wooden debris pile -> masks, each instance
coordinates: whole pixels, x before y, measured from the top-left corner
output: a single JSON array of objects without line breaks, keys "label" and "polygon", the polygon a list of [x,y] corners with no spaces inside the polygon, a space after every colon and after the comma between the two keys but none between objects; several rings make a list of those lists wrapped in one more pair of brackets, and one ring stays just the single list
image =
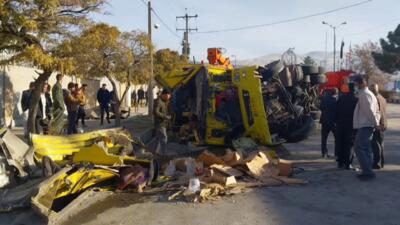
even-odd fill
[{"label": "wooden debris pile", "polygon": [[168,197],[168,200],[181,200],[195,202],[213,201],[219,199],[223,196],[236,194],[244,192],[246,188],[263,187],[285,185],[300,185],[308,183],[300,179],[292,178],[293,171],[293,167],[290,161],[277,158],[273,151],[258,150],[251,153],[244,157],[241,152],[227,149],[224,156],[219,157],[207,150],[201,153],[196,159],[190,158],[179,158],[171,161],[164,168],[164,175],[175,178],[176,182],[167,182],[164,188],[176,187],[180,189]]}]

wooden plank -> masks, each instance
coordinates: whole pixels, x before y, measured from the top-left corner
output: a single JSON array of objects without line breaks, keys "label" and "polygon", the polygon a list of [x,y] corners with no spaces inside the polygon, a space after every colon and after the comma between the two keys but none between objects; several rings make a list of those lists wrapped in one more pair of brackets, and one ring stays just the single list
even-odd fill
[{"label": "wooden plank", "polygon": [[213,169],[214,169],[222,173],[227,175],[232,176],[238,177],[243,176],[243,173],[240,171],[229,166],[223,165],[214,164],[209,167]]}]

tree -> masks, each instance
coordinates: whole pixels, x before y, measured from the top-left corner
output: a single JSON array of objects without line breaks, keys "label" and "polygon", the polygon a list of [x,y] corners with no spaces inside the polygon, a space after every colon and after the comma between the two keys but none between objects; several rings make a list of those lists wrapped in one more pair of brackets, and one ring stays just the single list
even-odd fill
[{"label": "tree", "polygon": [[353,61],[354,65],[353,64],[354,68],[357,73],[364,74],[366,78],[369,83],[377,83],[381,88],[388,80],[388,75],[383,72],[376,66],[375,61],[372,55],[373,52],[379,52],[380,50],[378,44],[372,42],[368,42],[362,45],[356,45],[354,51],[355,56],[358,58]]},{"label": "tree", "polygon": [[78,30],[83,26],[89,23],[88,13],[99,11],[105,0],[49,0],[45,1],[9,0],[0,0],[0,53],[4,53],[8,56],[0,62],[4,65],[21,62],[29,62],[34,66],[41,70],[38,77],[35,81],[35,90],[31,102],[29,111],[28,126],[29,132],[33,133],[35,130],[35,121],[39,100],[40,92],[43,86],[46,81],[54,71],[58,71],[62,73],[67,73],[73,70],[73,63],[71,58],[61,53],[65,52],[60,48],[66,46],[59,44],[71,36],[72,33]]},{"label": "tree", "polygon": [[315,66],[316,64],[315,60],[310,56],[306,56],[304,59],[304,64],[307,65],[311,66]]},{"label": "tree", "polygon": [[156,52],[154,58],[154,62],[155,74],[169,73],[175,69],[177,69],[179,65],[186,64],[188,63],[188,59],[182,55],[181,55],[176,51],[171,51],[171,50],[167,48],[168,49],[161,49]]},{"label": "tree", "polygon": [[[147,58],[149,41],[146,35],[142,32],[135,31],[122,33],[115,27],[102,23],[89,27],[65,45],[70,45],[70,52],[75,61],[76,65],[75,72],[82,77],[106,77],[112,85],[113,89],[113,102],[115,117],[115,125],[120,126],[120,109],[121,103],[124,98],[132,80],[132,73],[134,68],[139,64],[141,64],[143,59]],[[115,81],[123,82],[127,82],[127,88],[123,93],[121,98],[118,97],[116,85]]]},{"label": "tree", "polygon": [[393,73],[400,70],[400,25],[398,25],[396,29],[394,31],[390,31],[387,36],[387,40],[383,39],[380,39],[380,43],[381,47],[380,51],[376,51],[372,53],[373,57],[374,58],[377,65],[381,70],[386,72],[389,73]]}]

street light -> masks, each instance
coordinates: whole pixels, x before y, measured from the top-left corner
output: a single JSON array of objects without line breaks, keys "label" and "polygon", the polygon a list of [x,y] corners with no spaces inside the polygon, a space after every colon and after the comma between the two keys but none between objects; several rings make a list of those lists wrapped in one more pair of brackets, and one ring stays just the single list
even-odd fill
[{"label": "street light", "polygon": [[338,25],[334,26],[324,21],[322,21],[322,24],[327,25],[333,29],[334,37],[334,52],[333,67],[333,71],[336,71],[336,29],[341,26],[347,24],[347,22],[345,21]]}]

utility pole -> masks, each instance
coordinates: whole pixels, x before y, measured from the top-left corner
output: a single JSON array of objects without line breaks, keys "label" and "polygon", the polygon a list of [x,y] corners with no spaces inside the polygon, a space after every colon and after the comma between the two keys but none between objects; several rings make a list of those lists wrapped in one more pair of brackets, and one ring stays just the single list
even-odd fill
[{"label": "utility pole", "polygon": [[189,20],[193,18],[197,18],[198,16],[197,14],[193,16],[187,14],[187,11],[184,16],[177,16],[176,19],[184,19],[185,21],[185,29],[177,28],[176,31],[184,31],[184,35],[182,43],[183,48],[182,49],[182,53],[185,57],[189,59],[190,51],[189,36],[189,32],[199,30],[196,28],[190,28],[189,25]]},{"label": "utility pole", "polygon": [[346,22],[342,22],[341,24],[334,26],[324,21],[322,21],[322,24],[330,26],[333,30],[334,38],[334,42],[333,46],[334,50],[333,55],[334,53],[333,62],[333,70],[335,73],[336,69],[336,29],[342,25],[346,25],[347,24]]},{"label": "utility pole", "polygon": [[148,111],[148,115],[152,118],[154,106],[153,86],[153,54],[152,35],[152,22],[151,13],[152,9],[151,6],[151,2],[152,1],[148,0],[148,36],[150,44],[149,45],[150,68],[150,79],[147,90]]}]

